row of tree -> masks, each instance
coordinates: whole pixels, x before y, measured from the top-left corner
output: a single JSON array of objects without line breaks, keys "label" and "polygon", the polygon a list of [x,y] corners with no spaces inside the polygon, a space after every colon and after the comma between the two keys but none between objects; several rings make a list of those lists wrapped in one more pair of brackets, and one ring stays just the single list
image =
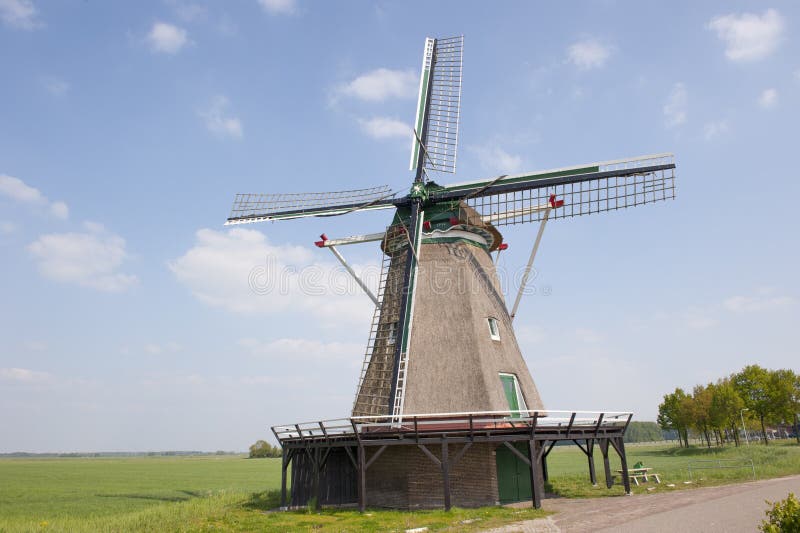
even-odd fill
[{"label": "row of tree", "polygon": [[282,457],[282,448],[275,446],[273,446],[264,440],[259,440],[249,447],[249,458],[269,458]]},{"label": "row of tree", "polygon": [[658,423],[663,429],[677,430],[682,445],[688,446],[688,433],[690,429],[697,431],[710,447],[712,438],[719,444],[732,440],[739,446],[739,429],[742,419],[759,422],[764,443],[768,444],[766,426],[776,424],[792,424],[800,410],[800,375],[789,369],[771,370],[750,364],[739,372],[706,385],[696,385],[690,395],[680,388],[667,395],[659,406]]}]

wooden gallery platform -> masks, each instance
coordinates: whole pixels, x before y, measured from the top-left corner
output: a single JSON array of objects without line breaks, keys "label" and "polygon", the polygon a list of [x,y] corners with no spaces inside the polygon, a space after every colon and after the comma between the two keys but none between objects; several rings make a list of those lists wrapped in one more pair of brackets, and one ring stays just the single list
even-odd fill
[{"label": "wooden gallery platform", "polygon": [[[593,448],[598,445],[602,454],[607,488],[614,484],[609,461],[609,449],[613,448],[620,457],[623,483],[627,494],[631,492],[623,437],[633,414],[626,412],[540,411],[488,412],[406,415],[400,419],[389,417],[358,417],[276,426],[271,428],[282,448],[281,504],[283,508],[304,506],[314,501],[316,505],[357,505],[361,512],[367,507],[410,509],[488,506],[530,499],[534,507],[540,508],[547,476],[547,456],[556,444],[567,442],[577,445],[587,457],[590,482],[597,484]],[[291,494],[287,499],[287,474],[291,463]]]}]

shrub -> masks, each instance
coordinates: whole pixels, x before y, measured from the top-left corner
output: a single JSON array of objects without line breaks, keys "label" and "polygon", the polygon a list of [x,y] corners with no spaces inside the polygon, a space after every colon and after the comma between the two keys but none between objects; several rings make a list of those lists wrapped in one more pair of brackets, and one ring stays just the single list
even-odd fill
[{"label": "shrub", "polygon": [[253,458],[282,457],[282,451],[280,447],[276,447],[263,440],[259,440],[249,447],[249,457]]},{"label": "shrub", "polygon": [[788,497],[784,500],[777,502],[766,502],[773,507],[765,512],[769,520],[763,520],[760,528],[762,532],[769,533],[800,533],[800,502],[793,493],[789,493]]}]

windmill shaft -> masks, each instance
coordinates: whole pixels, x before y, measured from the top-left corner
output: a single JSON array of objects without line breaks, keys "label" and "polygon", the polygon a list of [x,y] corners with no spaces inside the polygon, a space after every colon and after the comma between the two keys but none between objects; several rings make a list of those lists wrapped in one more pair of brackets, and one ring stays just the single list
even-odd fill
[{"label": "windmill shaft", "polygon": [[[393,414],[397,407],[400,407],[400,414],[402,414],[402,405],[398,406],[398,401],[402,402],[402,397],[398,398],[399,386],[398,379],[405,370],[404,365],[410,339],[412,320],[412,312],[414,293],[414,276],[418,260],[416,249],[419,245],[420,221],[422,213],[420,199],[415,199],[412,203],[408,231],[408,235],[411,240],[407,251],[401,291],[401,301],[398,324],[400,333],[400,342],[396,342],[393,364],[391,386],[389,398],[389,414]],[[420,166],[417,173],[421,173]]]},{"label": "windmill shaft", "polygon": [[518,177],[512,176],[498,180],[496,184],[484,188],[478,186],[451,191],[446,190],[433,195],[436,201],[451,201],[463,199],[467,196],[479,197],[516,192],[531,189],[582,182],[613,177],[623,177],[651,173],[676,168],[675,163],[643,167],[586,173],[582,174],[541,178],[535,175]]},{"label": "windmill shaft", "polygon": [[[417,155],[415,182],[418,183],[422,182],[424,178],[424,161],[427,154],[427,147],[423,145],[421,139],[425,139],[428,131],[430,118],[430,105],[432,85],[429,81],[433,79],[434,73],[435,61],[431,60],[427,73],[423,69],[423,89],[425,92],[425,105],[422,117],[423,119],[421,127],[419,131],[420,141],[419,153]],[[431,54],[433,59],[436,54],[436,40],[434,39]]]},{"label": "windmill shaft", "polygon": [[226,220],[226,225],[249,223],[264,221],[283,220],[306,217],[325,216],[332,216],[346,214],[353,211],[362,210],[388,209],[395,206],[395,201],[388,199],[371,202],[365,205],[365,202],[350,203],[332,206],[326,206],[284,210],[260,214],[256,213],[240,216],[232,216]]}]

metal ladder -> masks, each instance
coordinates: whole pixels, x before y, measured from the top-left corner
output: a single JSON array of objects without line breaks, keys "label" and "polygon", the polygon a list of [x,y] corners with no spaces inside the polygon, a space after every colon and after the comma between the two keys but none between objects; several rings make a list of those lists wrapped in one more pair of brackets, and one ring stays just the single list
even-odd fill
[{"label": "metal ladder", "polygon": [[402,352],[399,364],[396,386],[396,391],[392,415],[392,421],[398,423],[402,422],[402,417],[404,402],[406,369],[408,360],[407,357],[407,352]]},{"label": "metal ladder", "polygon": [[[386,414],[380,407],[388,407],[392,369],[391,364],[386,365],[384,361],[372,360],[377,348],[382,351],[381,356],[388,356],[389,346],[393,347],[393,343],[389,344],[392,333],[387,325],[391,320],[392,310],[384,305],[387,284],[389,280],[390,267],[393,259],[391,255],[384,253],[377,294],[378,303],[375,307],[368,340],[358,382],[353,408],[353,414],[371,415]],[[395,327],[394,336],[398,333]]]}]

